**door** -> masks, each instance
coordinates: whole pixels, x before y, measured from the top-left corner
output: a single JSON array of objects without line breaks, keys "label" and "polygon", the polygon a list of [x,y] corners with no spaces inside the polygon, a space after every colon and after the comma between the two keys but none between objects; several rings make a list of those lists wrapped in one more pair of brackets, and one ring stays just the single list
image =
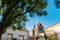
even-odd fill
[{"label": "door", "polygon": [[17,38],[12,38],[12,40],[17,40]]},{"label": "door", "polygon": [[22,40],[24,40],[24,36],[22,35],[20,35],[19,39]]}]

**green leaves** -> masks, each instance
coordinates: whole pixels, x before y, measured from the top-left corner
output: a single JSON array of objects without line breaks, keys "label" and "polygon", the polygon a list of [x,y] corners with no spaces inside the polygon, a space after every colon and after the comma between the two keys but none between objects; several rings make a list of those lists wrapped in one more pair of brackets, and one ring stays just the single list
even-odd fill
[{"label": "green leaves", "polygon": [[25,5],[26,7],[26,2],[24,1],[22,1],[21,4],[19,4],[22,10],[23,9],[24,10]]},{"label": "green leaves", "polygon": [[41,16],[46,16],[47,15],[47,11],[43,10],[45,11],[37,11],[36,15]]},{"label": "green leaves", "polygon": [[30,5],[31,5],[35,2],[32,2],[35,0],[25,0],[26,3]]},{"label": "green leaves", "polygon": [[[38,0],[37,5],[35,7],[39,8],[40,10],[46,8],[47,4],[47,1],[45,0]],[[36,2],[36,1],[35,0],[35,2]]]},{"label": "green leaves", "polygon": [[57,9],[58,7],[60,10],[60,0],[54,0],[54,3]]},{"label": "green leaves", "polygon": [[[19,14],[23,14],[22,17],[21,15],[17,17],[21,17],[19,18],[17,19],[24,22],[28,21],[27,20],[29,19],[27,19],[25,14],[28,12],[30,17],[34,17],[34,13],[35,14],[42,16],[42,13],[41,12],[37,12],[40,10],[42,10],[47,6],[47,2],[43,0],[37,0],[39,1],[35,0],[21,0],[18,4],[18,0],[17,3],[17,5],[16,3],[12,9],[10,9],[11,12],[7,11],[9,12],[5,12],[9,14],[6,14],[7,17],[3,20],[7,20],[5,21],[8,22],[11,20],[13,20],[10,22],[14,23],[15,23],[16,20],[15,16]],[[3,1],[4,5],[7,5],[2,7],[6,7],[7,10],[9,10],[10,6],[11,8],[12,4],[14,4],[15,0],[5,0]],[[24,11],[28,11],[27,12],[24,14]],[[44,13],[43,11],[43,15],[46,15]],[[5,17],[4,15],[3,19]],[[15,21],[13,21],[14,19]],[[2,3],[2,5],[3,5],[3,4]],[[15,10],[15,8],[16,8],[16,9]],[[36,10],[37,10],[37,11],[36,11]]]},{"label": "green leaves", "polygon": [[[30,18],[31,17],[34,17],[35,14],[40,16],[45,15],[46,15],[47,12],[42,10],[44,10],[44,7],[45,9],[47,5],[47,1],[43,0],[3,0],[2,3],[2,7],[3,11],[2,15],[3,13],[2,18],[3,16],[2,21],[5,27],[6,25],[7,27],[11,25],[17,24],[16,27],[17,25],[17,29],[21,29],[24,25],[25,27],[25,22],[29,20],[28,19],[26,15],[25,14],[29,13]],[[14,26],[12,27],[15,29],[16,29]]]},{"label": "green leaves", "polygon": [[15,25],[14,27],[13,25],[12,28],[15,32],[16,28]]}]

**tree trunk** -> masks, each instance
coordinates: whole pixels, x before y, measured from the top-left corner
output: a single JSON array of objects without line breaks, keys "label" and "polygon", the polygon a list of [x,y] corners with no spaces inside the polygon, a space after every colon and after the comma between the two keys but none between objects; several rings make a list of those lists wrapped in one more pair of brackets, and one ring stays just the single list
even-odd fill
[{"label": "tree trunk", "polygon": [[0,40],[1,40],[1,36],[0,35]]},{"label": "tree trunk", "polygon": [[3,33],[3,29],[2,22],[0,22],[0,40],[1,40],[2,35]]},{"label": "tree trunk", "polygon": [[0,40],[1,40],[2,34],[1,32],[0,35]]}]

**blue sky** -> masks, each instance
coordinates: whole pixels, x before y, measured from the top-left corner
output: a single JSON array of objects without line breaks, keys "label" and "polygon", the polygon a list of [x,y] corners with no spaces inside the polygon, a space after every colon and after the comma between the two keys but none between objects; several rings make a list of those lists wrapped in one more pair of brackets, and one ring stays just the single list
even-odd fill
[{"label": "blue sky", "polygon": [[[44,10],[47,10],[48,14],[47,16],[43,16],[39,17],[40,16],[35,16],[34,18],[28,17],[30,16],[26,17],[30,20],[26,22],[26,27],[29,31],[30,30],[34,27],[34,23],[35,25],[39,22],[43,24],[42,25],[45,27],[48,27],[55,24],[60,22],[60,9],[56,9],[55,5],[54,4],[54,0],[48,0],[48,5],[46,9]],[[0,16],[0,20],[2,17],[3,16]]]},{"label": "blue sky", "polygon": [[26,26],[28,30],[30,30],[34,27],[34,23],[36,26],[38,22],[43,23],[41,24],[45,27],[48,27],[55,24],[60,22],[60,9],[56,9],[55,5],[54,4],[54,0],[48,0],[48,5],[46,9],[44,10],[47,10],[48,14],[47,16],[43,16],[39,17],[40,16],[35,16],[34,18],[26,17],[29,18],[29,21],[26,22]]}]

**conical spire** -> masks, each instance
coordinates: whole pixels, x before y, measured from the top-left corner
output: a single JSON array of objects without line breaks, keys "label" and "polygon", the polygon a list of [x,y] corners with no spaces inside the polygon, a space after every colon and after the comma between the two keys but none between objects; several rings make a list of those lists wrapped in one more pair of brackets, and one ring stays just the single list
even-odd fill
[{"label": "conical spire", "polygon": [[35,29],[35,25],[34,23],[34,27]]},{"label": "conical spire", "polygon": [[36,25],[38,26],[41,26],[42,24],[40,22]]}]

